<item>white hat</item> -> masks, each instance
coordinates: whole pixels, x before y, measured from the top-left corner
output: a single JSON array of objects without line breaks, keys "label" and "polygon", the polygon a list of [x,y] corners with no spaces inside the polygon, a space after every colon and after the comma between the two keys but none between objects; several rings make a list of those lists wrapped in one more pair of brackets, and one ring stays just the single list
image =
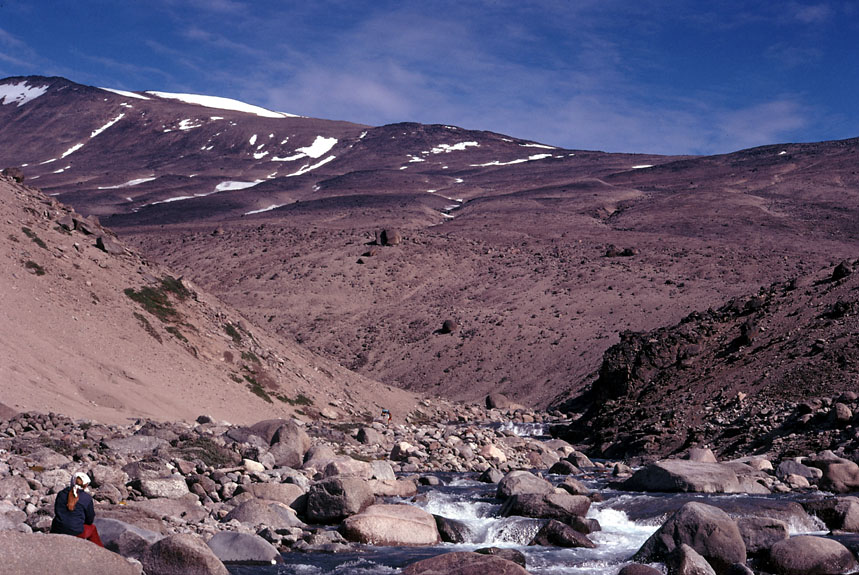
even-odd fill
[{"label": "white hat", "polygon": [[80,479],[82,484],[85,486],[91,482],[90,477],[86,473],[80,472],[76,472],[71,479],[71,486],[73,487],[77,484],[77,480]]}]

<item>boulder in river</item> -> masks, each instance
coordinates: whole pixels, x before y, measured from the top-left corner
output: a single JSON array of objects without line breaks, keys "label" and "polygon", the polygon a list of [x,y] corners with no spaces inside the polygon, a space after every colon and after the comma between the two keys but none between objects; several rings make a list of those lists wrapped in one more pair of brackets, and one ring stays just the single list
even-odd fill
[{"label": "boulder in river", "polygon": [[851,496],[845,497],[830,497],[805,501],[803,504],[807,510],[821,519],[831,531],[840,531],[859,532],[859,498]]},{"label": "boulder in river", "polygon": [[363,512],[345,519],[338,530],[348,540],[373,545],[412,546],[435,545],[441,541],[435,518],[425,511],[414,506],[407,505],[379,504],[370,506]]},{"label": "boulder in river", "polygon": [[705,558],[698,553],[693,548],[686,544],[680,544],[666,559],[666,564],[671,575],[716,575],[715,571]]},{"label": "boulder in river", "polygon": [[312,485],[308,491],[305,515],[308,521],[315,523],[336,523],[351,515],[361,512],[374,503],[375,499],[372,488],[368,482],[360,478],[347,476],[341,477],[337,476],[320,481]]},{"label": "boulder in river", "polygon": [[565,492],[553,492],[548,494],[536,493],[527,493],[510,496],[505,502],[501,509],[500,514],[505,517],[516,515],[517,516],[550,519],[557,519],[568,522],[575,517],[583,517],[590,507],[591,499],[582,495],[571,495]]},{"label": "boulder in river", "polygon": [[258,564],[274,564],[282,561],[280,554],[273,545],[258,535],[253,534],[222,531],[214,535],[206,544],[222,562]]},{"label": "boulder in river", "polygon": [[490,573],[494,575],[528,575],[528,571],[516,563],[497,556],[487,555],[471,552],[451,552],[413,563],[403,569],[402,575],[484,575]]},{"label": "boulder in river", "polygon": [[852,553],[842,544],[834,540],[813,536],[797,536],[775,544],[770,550],[769,561],[769,568],[771,572],[780,575],[838,575],[854,569],[856,565],[856,561]]},{"label": "boulder in river", "polygon": [[638,471],[622,484],[624,489],[635,491],[660,492],[736,493],[741,491],[737,475],[732,469],[717,463],[707,463],[684,460],[664,460],[647,465]]},{"label": "boulder in river", "polygon": [[538,532],[535,537],[528,545],[534,545],[553,546],[571,548],[595,548],[596,546],[588,537],[566,524],[553,519],[547,522]]},{"label": "boulder in river", "polygon": [[632,559],[641,562],[663,561],[681,544],[687,544],[701,554],[718,572],[735,563],[746,561],[746,548],[736,522],[721,509],[701,503],[691,502],[684,505],[661,526],[644,544]]},{"label": "boulder in river", "polygon": [[510,472],[499,482],[496,493],[497,498],[505,499],[511,496],[521,494],[546,494],[554,492],[555,488],[551,483],[527,471],[516,470]]},{"label": "boulder in river", "polygon": [[742,517],[737,520],[737,524],[746,547],[746,551],[748,555],[756,555],[761,554],[767,551],[776,543],[789,538],[789,529],[787,524],[783,521],[767,517]]}]

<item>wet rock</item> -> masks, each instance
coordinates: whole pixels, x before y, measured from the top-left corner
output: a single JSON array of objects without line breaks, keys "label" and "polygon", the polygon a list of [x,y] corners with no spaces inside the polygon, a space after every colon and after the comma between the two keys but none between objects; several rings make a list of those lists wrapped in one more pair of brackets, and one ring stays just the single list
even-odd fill
[{"label": "wet rock", "polygon": [[234,519],[250,527],[255,527],[261,525],[269,527],[276,530],[294,527],[303,527],[304,525],[297,517],[295,511],[290,507],[280,502],[255,499],[251,499],[241,504],[229,512],[224,518],[224,522],[230,521]]},{"label": "wet rock", "polygon": [[632,563],[622,567],[618,573],[618,575],[663,575],[662,571],[650,566],[637,563]]},{"label": "wet rock", "polygon": [[433,516],[419,508],[409,505],[400,505],[381,504],[370,506],[363,512],[345,519],[338,530],[347,540],[374,545],[434,545],[440,542],[440,535]]},{"label": "wet rock", "polygon": [[705,558],[698,553],[693,548],[686,544],[681,544],[670,554],[666,560],[666,565],[668,568],[669,575],[716,575],[715,571]]},{"label": "wet rock", "polygon": [[433,515],[442,541],[448,543],[463,543],[470,542],[474,539],[474,534],[471,528],[464,522],[454,519],[446,518],[439,515]]},{"label": "wet rock", "polygon": [[572,463],[566,460],[560,460],[549,468],[548,472],[551,474],[567,475],[580,472],[580,470]]},{"label": "wet rock", "polygon": [[789,537],[789,532],[788,525],[784,522],[779,520],[766,517],[745,517],[737,519],[737,525],[743,540],[746,547],[746,551],[748,555],[757,555],[766,551],[776,543]]},{"label": "wet rock", "polygon": [[495,575],[527,575],[528,573],[522,566],[497,556],[487,555],[471,552],[451,552],[413,563],[403,569],[402,575],[484,575],[488,573]]},{"label": "wet rock", "polygon": [[351,515],[361,512],[374,503],[375,499],[372,489],[367,481],[356,477],[334,477],[313,484],[308,491],[307,499],[306,518],[313,523],[336,523]]},{"label": "wet rock", "polygon": [[227,569],[208,546],[200,539],[191,535],[180,535],[169,536],[152,545],[142,556],[141,562],[146,573],[154,575],[229,575]]},{"label": "wet rock", "polygon": [[119,555],[85,540],[65,535],[49,534],[28,534],[3,530],[0,534],[0,549],[2,549],[2,572],[14,575],[36,574],[43,575],[140,575],[140,569]]},{"label": "wet rock", "polygon": [[557,520],[552,519],[539,531],[529,545],[537,545],[552,546],[572,548],[594,548],[597,546],[583,534],[577,531],[570,526]]},{"label": "wet rock", "polygon": [[834,540],[811,536],[798,536],[776,543],[770,550],[768,567],[777,575],[834,575],[844,573],[855,568],[856,562],[851,552],[842,544]]},{"label": "wet rock", "polygon": [[511,561],[523,567],[526,567],[526,558],[524,554],[515,549],[510,548],[489,547],[476,549],[473,552],[486,555],[490,555],[500,557],[509,561]]},{"label": "wet rock", "polygon": [[851,496],[847,497],[830,497],[805,501],[803,505],[808,512],[820,518],[831,531],[838,531],[859,532],[859,498]]},{"label": "wet rock", "polygon": [[515,495],[530,493],[539,494],[546,494],[554,492],[554,486],[546,480],[536,476],[530,472],[518,470],[509,472],[499,483],[496,492],[496,496],[503,499]]},{"label": "wet rock", "polygon": [[664,561],[676,548],[685,543],[697,551],[718,571],[738,562],[746,562],[746,548],[736,523],[723,511],[715,507],[700,503],[691,502],[686,504],[666,521],[654,535],[649,538],[632,559],[641,562]]},{"label": "wet rock", "polygon": [[573,477],[568,476],[558,487],[573,495],[583,495],[590,496],[592,493],[590,489],[585,486],[582,482]]},{"label": "wet rock", "polygon": [[215,534],[206,544],[222,562],[260,564],[274,564],[282,561],[280,554],[274,546],[258,535],[253,534],[229,532],[224,531]]},{"label": "wet rock", "polygon": [[549,494],[529,493],[514,495],[506,500],[500,511],[501,516],[508,517],[513,515],[527,517],[550,519],[558,519],[569,522],[573,517],[581,517],[585,516],[592,502],[588,497],[580,495],[571,495],[565,492],[554,492]]},{"label": "wet rock", "polygon": [[478,481],[485,483],[498,483],[504,478],[504,474],[500,471],[493,467],[489,467],[478,477]]},{"label": "wet rock", "polygon": [[726,493],[735,493],[740,492],[740,484],[736,473],[729,468],[720,464],[696,462],[681,460],[664,460],[646,466],[638,471],[631,477],[623,483],[623,488],[634,491],[675,492]]}]

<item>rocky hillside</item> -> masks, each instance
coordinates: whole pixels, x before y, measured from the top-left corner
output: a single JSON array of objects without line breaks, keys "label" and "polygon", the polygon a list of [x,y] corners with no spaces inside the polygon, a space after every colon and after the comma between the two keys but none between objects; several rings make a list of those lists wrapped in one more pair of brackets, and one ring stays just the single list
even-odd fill
[{"label": "rocky hillside", "polygon": [[859,274],[854,272],[859,260],[846,260],[815,275],[772,285],[748,296],[735,298],[715,309],[694,312],[675,325],[646,332],[623,332],[619,342],[606,351],[598,377],[587,392],[566,402],[565,409],[581,412],[581,418],[560,434],[567,438],[588,444],[593,453],[615,458],[636,455],[661,456],[681,452],[693,446],[708,446],[726,456],[761,453],[790,456],[829,449],[852,456],[859,448],[855,432],[859,376]]},{"label": "rocky hillside", "polygon": [[0,284],[0,314],[4,327],[0,336],[0,374],[3,412],[35,410],[116,423],[139,417],[189,421],[204,413],[230,421],[247,422],[268,415],[372,417],[383,403],[397,413],[412,409],[413,397],[369,381],[296,346],[285,345],[194,284],[132,251],[93,217],[86,217],[6,175],[0,177],[0,257],[4,261]]},{"label": "rocky hillside", "polygon": [[[855,140],[770,146],[711,157],[685,158],[564,150],[499,134],[440,125],[399,124],[374,127],[294,117],[196,97],[107,91],[52,78],[15,78],[2,83],[19,87],[19,96],[0,105],[0,165],[21,166],[29,179],[85,214],[96,214],[123,238],[242,312],[249,320],[365,376],[396,386],[457,399],[476,400],[491,391],[501,391],[521,402],[542,407],[570,397],[596,378],[603,354],[625,330],[645,331],[676,323],[695,310],[721,306],[726,301],[854,257],[859,235]],[[380,246],[374,233],[385,228],[398,240]]]}]

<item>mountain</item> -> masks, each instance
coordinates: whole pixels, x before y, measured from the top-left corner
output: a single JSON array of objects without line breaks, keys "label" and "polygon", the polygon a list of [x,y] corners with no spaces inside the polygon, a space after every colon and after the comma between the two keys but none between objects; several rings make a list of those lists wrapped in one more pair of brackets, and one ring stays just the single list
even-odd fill
[{"label": "mountain", "polygon": [[341,415],[374,416],[384,405],[402,413],[412,409],[416,398],[367,380],[293,344],[284,344],[196,285],[130,249],[91,217],[85,217],[11,177],[0,176],[0,257],[5,262],[0,280],[0,314],[5,328],[0,333],[1,412],[37,410],[118,423],[139,417],[190,421],[202,414],[237,423],[251,423],[267,417],[316,416],[325,408]]},{"label": "mountain", "polygon": [[[393,386],[472,401],[491,391],[502,391],[520,402],[540,406],[563,404],[597,379],[604,354],[625,331],[650,331],[780,281],[817,272],[855,255],[857,240],[856,140],[770,146],[709,157],[674,157],[568,150],[499,134],[440,125],[402,124],[373,127],[265,112],[219,109],[198,105],[241,106],[193,97],[107,91],[55,78],[30,77],[1,80],[0,166],[20,166],[29,181],[86,214],[95,214],[123,239],[236,308],[251,321],[367,377]],[[380,246],[376,235],[381,229],[400,242]]]}]

